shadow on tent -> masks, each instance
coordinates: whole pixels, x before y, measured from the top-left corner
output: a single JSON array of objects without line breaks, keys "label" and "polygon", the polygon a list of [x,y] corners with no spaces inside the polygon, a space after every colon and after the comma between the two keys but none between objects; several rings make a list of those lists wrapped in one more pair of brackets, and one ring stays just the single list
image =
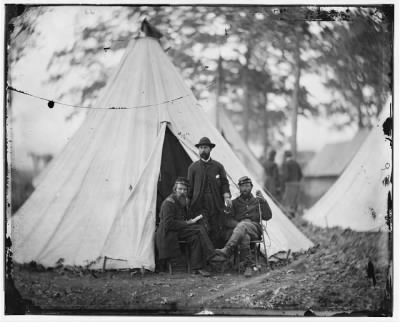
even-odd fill
[{"label": "shadow on tent", "polygon": [[[162,157],[159,177],[157,187],[156,221],[156,226],[158,226],[160,220],[159,215],[162,202],[172,193],[173,186],[177,177],[187,177],[188,168],[192,162],[192,161],[170,129],[167,126],[162,153]],[[157,269],[165,269],[165,263],[160,263],[158,259],[157,247],[155,247],[155,260]],[[177,259],[180,264],[183,265],[183,255],[182,257]]]}]

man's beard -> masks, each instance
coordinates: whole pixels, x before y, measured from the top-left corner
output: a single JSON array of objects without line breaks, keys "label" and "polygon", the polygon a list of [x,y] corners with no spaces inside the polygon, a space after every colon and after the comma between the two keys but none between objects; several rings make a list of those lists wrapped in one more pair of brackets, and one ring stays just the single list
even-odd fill
[{"label": "man's beard", "polygon": [[201,158],[205,160],[206,160],[210,157],[210,153],[204,152],[203,151],[200,155]]},{"label": "man's beard", "polygon": [[182,206],[186,206],[186,196],[184,195],[179,195],[181,196],[177,196],[177,198],[179,202],[181,205]]}]

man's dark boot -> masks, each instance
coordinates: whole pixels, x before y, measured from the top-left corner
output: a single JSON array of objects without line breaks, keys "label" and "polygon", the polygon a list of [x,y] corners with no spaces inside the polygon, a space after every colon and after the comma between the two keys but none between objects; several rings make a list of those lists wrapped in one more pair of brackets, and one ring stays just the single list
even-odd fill
[{"label": "man's dark boot", "polygon": [[222,262],[226,260],[226,257],[216,252],[214,256],[212,256],[209,260],[209,262]]},{"label": "man's dark boot", "polygon": [[195,269],[195,274],[199,274],[204,277],[210,277],[211,275],[211,273],[204,269],[197,269],[196,271]]},{"label": "man's dark boot", "polygon": [[248,247],[242,247],[240,250],[240,261],[244,263],[245,269],[244,276],[247,277],[251,277],[252,275],[252,264],[250,252],[250,248]]},{"label": "man's dark boot", "polygon": [[248,278],[252,276],[252,270],[250,266],[247,266],[244,273],[244,276]]},{"label": "man's dark boot", "polygon": [[221,255],[227,258],[231,256],[234,248],[238,244],[241,239],[243,235],[243,231],[241,229],[235,228],[231,236],[225,245],[222,249],[216,249],[216,252]]},{"label": "man's dark boot", "polygon": [[224,257],[225,258],[229,258],[231,256],[232,252],[232,247],[228,246],[227,244],[224,248],[220,249],[216,249],[216,253]]}]

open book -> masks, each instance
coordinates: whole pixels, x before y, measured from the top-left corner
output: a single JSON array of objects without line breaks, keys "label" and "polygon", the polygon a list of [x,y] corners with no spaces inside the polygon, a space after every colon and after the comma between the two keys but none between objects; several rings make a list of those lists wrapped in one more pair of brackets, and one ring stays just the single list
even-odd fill
[{"label": "open book", "polygon": [[195,223],[196,222],[204,217],[203,216],[201,213],[200,215],[199,215],[192,219]]}]

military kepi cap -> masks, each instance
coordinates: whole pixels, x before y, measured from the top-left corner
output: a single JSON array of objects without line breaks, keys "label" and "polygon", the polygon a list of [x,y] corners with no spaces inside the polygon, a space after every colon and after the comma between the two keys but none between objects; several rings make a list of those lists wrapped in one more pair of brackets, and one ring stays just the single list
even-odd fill
[{"label": "military kepi cap", "polygon": [[204,137],[200,139],[199,143],[198,143],[195,145],[197,148],[202,145],[205,145],[211,147],[209,148],[214,148],[215,146],[215,144],[211,142],[209,138],[208,137]]},{"label": "military kepi cap", "polygon": [[241,185],[249,183],[252,184],[252,183],[251,179],[247,176],[242,176],[244,177],[239,178],[238,185]]},{"label": "military kepi cap", "polygon": [[188,188],[189,184],[189,181],[184,177],[178,177],[175,182],[175,184],[179,184],[186,185]]}]

